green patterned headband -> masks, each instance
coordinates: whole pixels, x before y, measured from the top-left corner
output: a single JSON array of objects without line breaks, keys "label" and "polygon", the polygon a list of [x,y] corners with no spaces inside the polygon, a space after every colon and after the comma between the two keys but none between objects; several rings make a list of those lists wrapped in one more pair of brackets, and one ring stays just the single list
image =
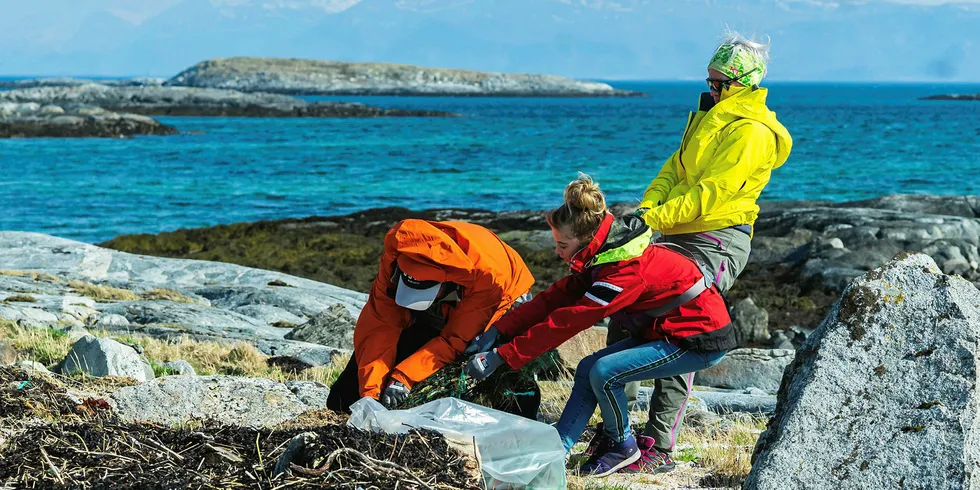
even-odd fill
[{"label": "green patterned headband", "polygon": [[707,68],[716,70],[747,86],[759,85],[766,73],[766,63],[762,57],[748,51],[737,45],[731,44],[722,44],[717,49],[710,61]]}]

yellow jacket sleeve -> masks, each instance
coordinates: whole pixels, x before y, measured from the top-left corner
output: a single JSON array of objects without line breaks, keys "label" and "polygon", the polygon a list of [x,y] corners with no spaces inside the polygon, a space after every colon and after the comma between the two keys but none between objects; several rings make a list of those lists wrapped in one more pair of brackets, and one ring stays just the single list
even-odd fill
[{"label": "yellow jacket sleeve", "polygon": [[678,180],[676,169],[677,161],[679,157],[679,149],[665,163],[657,176],[650,184],[644,192],[639,208],[652,208],[661,205],[672,188],[677,184]]},{"label": "yellow jacket sleeve", "polygon": [[644,216],[644,221],[655,230],[670,229],[676,225],[691,222],[703,215],[708,214],[724,205],[742,188],[756,166],[769,160],[775,149],[775,140],[770,130],[760,124],[747,121],[742,124],[734,124],[725,129],[718,147],[714,153],[713,160],[705,170],[700,180],[686,193],[651,209]]}]

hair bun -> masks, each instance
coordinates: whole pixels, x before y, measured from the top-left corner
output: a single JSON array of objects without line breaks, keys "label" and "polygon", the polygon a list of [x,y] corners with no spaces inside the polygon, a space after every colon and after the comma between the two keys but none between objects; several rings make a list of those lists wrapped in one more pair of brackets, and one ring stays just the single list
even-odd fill
[{"label": "hair bun", "polygon": [[605,214],[607,209],[605,198],[598,184],[594,182],[590,176],[581,172],[579,176],[565,188],[564,196],[566,205],[572,208],[577,209],[589,214]]}]

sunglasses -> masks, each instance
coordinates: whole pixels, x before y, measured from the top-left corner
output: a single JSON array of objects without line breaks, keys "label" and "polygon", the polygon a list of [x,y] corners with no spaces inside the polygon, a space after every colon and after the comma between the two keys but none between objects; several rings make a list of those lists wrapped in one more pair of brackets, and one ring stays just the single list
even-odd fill
[{"label": "sunglasses", "polygon": [[718,80],[707,78],[705,80],[710,90],[720,93],[724,89],[729,89],[733,83],[746,76],[758,70],[758,68],[755,68],[739,76],[734,78],[730,78],[726,80]]}]

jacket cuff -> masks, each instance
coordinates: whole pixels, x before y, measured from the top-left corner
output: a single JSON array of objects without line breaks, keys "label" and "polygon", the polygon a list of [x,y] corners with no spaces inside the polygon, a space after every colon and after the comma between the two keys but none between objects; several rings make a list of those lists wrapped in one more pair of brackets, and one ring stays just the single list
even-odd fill
[{"label": "jacket cuff", "polygon": [[391,379],[402,383],[406,388],[411,389],[413,386],[415,384],[402,373],[396,369],[391,373]]},{"label": "jacket cuff", "polygon": [[497,353],[512,370],[520,370],[526,363],[522,362],[521,357],[517,352],[513,342],[509,342],[496,349]]},{"label": "jacket cuff", "polygon": [[515,315],[506,315],[495,322],[491,326],[496,327],[501,336],[505,338],[513,338],[517,332],[515,332],[515,327],[517,323]]},{"label": "jacket cuff", "polygon": [[656,203],[655,203],[651,200],[644,199],[638,206],[638,210],[640,208],[644,208],[648,209],[652,208],[656,206]]}]

